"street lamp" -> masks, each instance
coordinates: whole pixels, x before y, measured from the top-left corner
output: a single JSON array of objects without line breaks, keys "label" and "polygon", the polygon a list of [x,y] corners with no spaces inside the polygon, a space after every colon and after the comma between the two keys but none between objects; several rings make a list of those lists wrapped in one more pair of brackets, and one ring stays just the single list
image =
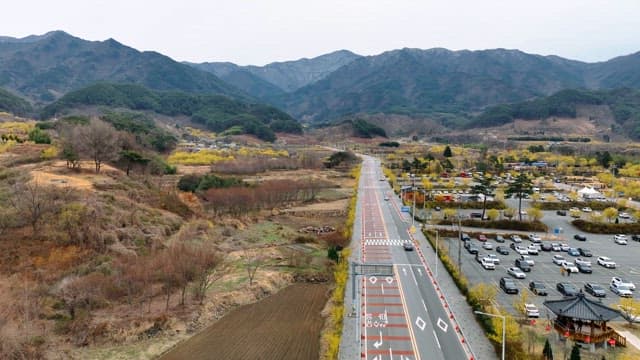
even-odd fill
[{"label": "street lamp", "polygon": [[480,311],[474,311],[475,314],[479,314],[488,316],[501,318],[503,322],[502,341],[502,354],[501,359],[504,360],[505,358],[505,347],[506,341],[505,343],[506,329],[506,316],[482,312]]},{"label": "street lamp", "polygon": [[438,248],[439,233],[437,229],[436,230],[436,250],[435,269],[435,277],[437,281],[438,275],[438,263],[439,261],[438,252],[439,246]]}]

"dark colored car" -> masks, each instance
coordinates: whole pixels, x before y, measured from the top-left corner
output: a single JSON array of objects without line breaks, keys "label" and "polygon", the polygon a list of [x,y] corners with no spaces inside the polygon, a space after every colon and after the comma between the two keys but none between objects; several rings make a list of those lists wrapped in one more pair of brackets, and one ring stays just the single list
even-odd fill
[{"label": "dark colored car", "polygon": [[575,248],[570,248],[567,252],[568,255],[578,257],[576,256],[580,256],[580,255],[579,251]]},{"label": "dark colored car", "polygon": [[403,247],[405,251],[413,251],[414,249],[413,245],[412,243],[407,241],[403,243]]},{"label": "dark colored car", "polygon": [[581,263],[576,263],[576,267],[578,268],[579,272],[584,273],[591,274],[592,272],[592,267],[589,265],[588,265]]},{"label": "dark colored car", "polygon": [[470,214],[470,218],[474,219],[478,218],[476,219],[481,219],[482,217],[482,213],[477,212],[473,212]]},{"label": "dark colored car", "polygon": [[575,234],[574,237],[575,240],[582,241],[586,241],[587,239],[585,235],[581,234]]},{"label": "dark colored car", "polygon": [[468,241],[465,243],[465,247],[470,254],[476,254],[479,252],[479,248],[470,241]]},{"label": "dark colored car", "polygon": [[640,241],[640,235],[633,235],[632,234],[631,239],[634,241]]},{"label": "dark colored car", "polygon": [[593,283],[586,283],[584,286],[585,291],[590,294],[596,297],[606,297],[606,293],[605,289],[601,286],[597,284]]},{"label": "dark colored car", "polygon": [[593,255],[589,249],[583,248],[578,248],[578,251],[581,256],[588,257],[592,257]]},{"label": "dark colored car", "polygon": [[530,272],[531,270],[531,266],[524,260],[520,259],[516,259],[515,262],[515,266],[519,268],[524,272]]},{"label": "dark colored car", "polygon": [[461,236],[461,240],[466,241],[471,239],[469,235],[466,233],[462,233]]},{"label": "dark colored car", "polygon": [[559,292],[565,296],[576,296],[578,293],[578,291],[573,284],[569,283],[561,282],[562,283],[558,283],[556,287]]},{"label": "dark colored car", "polygon": [[541,250],[547,252],[548,252],[552,251],[552,247],[551,243],[545,242],[544,241],[541,245]]},{"label": "dark colored car", "polygon": [[535,294],[539,296],[548,296],[547,289],[544,283],[537,281],[531,281],[529,284],[529,289]]},{"label": "dark colored car", "polygon": [[506,277],[504,277],[500,279],[500,287],[505,293],[510,294],[516,294],[520,293],[513,279]]},{"label": "dark colored car", "polygon": [[503,246],[497,246],[496,248],[496,252],[503,255],[508,255],[509,253],[509,251],[507,247]]},{"label": "dark colored car", "polygon": [[556,213],[557,215],[562,216],[566,216],[567,214],[566,210],[557,210]]},{"label": "dark colored car", "polygon": [[495,241],[499,243],[503,243],[505,242],[505,238],[501,235],[497,235]]}]

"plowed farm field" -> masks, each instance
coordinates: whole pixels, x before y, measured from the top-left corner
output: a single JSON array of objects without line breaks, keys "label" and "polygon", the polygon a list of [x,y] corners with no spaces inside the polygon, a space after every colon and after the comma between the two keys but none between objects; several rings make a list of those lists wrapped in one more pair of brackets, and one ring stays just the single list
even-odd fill
[{"label": "plowed farm field", "polygon": [[294,284],[272,296],[264,299],[259,302],[241,307],[233,311],[203,331],[176,346],[173,350],[160,357],[161,360],[212,360],[216,359],[233,360],[267,359],[272,360],[317,360],[319,355],[320,335],[323,324],[321,312],[327,300],[327,286],[314,284]]}]

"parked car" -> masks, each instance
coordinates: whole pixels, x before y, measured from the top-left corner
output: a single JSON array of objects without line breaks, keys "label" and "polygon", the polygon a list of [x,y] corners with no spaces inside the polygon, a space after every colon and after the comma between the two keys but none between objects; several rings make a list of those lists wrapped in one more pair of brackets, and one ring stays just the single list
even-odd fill
[{"label": "parked car", "polygon": [[523,279],[526,278],[526,274],[518,267],[510,267],[509,269],[508,267],[507,273],[515,278],[519,279]]},{"label": "parked car", "polygon": [[527,247],[528,254],[533,255],[539,255],[539,248],[536,244],[532,244]]},{"label": "parked car", "polygon": [[587,239],[585,235],[581,234],[575,234],[574,237],[575,240],[582,241],[586,241]]},{"label": "parked car", "polygon": [[618,234],[614,235],[613,239],[616,244],[623,245],[627,245],[628,241],[627,240],[627,236],[623,234]]},{"label": "parked car", "polygon": [[509,294],[517,294],[520,292],[519,291],[515,283],[511,278],[507,277],[502,277],[500,280],[499,285],[502,290],[506,293]]},{"label": "parked car", "polygon": [[561,243],[560,245],[561,247],[561,251],[566,252],[570,249],[570,246],[569,245],[565,243]]},{"label": "parked car", "polygon": [[630,288],[624,285],[618,284],[611,282],[610,287],[611,291],[621,297],[631,297],[633,296],[632,292]]},{"label": "parked car", "polygon": [[414,249],[413,244],[411,242],[407,241],[403,243],[403,247],[405,251],[413,251]]},{"label": "parked car", "polygon": [[551,243],[545,242],[541,244],[541,250],[547,252],[548,252],[552,251],[552,247]]},{"label": "parked car", "polygon": [[510,252],[506,246],[497,246],[496,248],[496,252],[503,255],[509,255]]},{"label": "parked car", "polygon": [[585,259],[580,257],[579,257],[575,259],[576,266],[577,265],[585,265],[592,266],[591,261]]},{"label": "parked car", "polygon": [[553,263],[560,266],[566,261],[564,257],[565,256],[559,255],[553,255],[552,259]]},{"label": "parked car", "polygon": [[471,213],[470,214],[470,218],[473,219],[475,218],[480,219],[482,218],[482,213],[478,212],[473,212]]},{"label": "parked car", "polygon": [[590,294],[596,297],[606,297],[606,293],[605,289],[601,286],[595,283],[586,283],[584,286],[585,291]]},{"label": "parked car", "polygon": [[627,287],[631,290],[633,291],[636,289],[635,285],[631,282],[626,280],[619,277],[612,277],[611,282],[611,283],[615,283],[618,285],[623,285]]},{"label": "parked car", "polygon": [[530,272],[531,270],[531,265],[530,265],[525,261],[521,259],[516,259],[515,262],[516,267],[523,271],[524,272]]},{"label": "parked car", "polygon": [[589,213],[593,211],[592,210],[590,207],[583,207],[582,209],[582,213],[583,212]]},{"label": "parked car", "polygon": [[559,243],[551,243],[552,249],[552,251],[558,252],[562,251],[561,244]]},{"label": "parked car", "polygon": [[532,318],[539,318],[540,314],[538,309],[535,304],[529,303],[525,303],[525,311],[527,315],[527,317]]},{"label": "parked car", "polygon": [[514,248],[515,252],[519,254],[520,255],[527,255],[529,254],[529,250],[527,248],[520,246],[515,246]]},{"label": "parked car", "polygon": [[528,255],[522,255],[518,258],[524,261],[531,266],[535,266],[535,261]]},{"label": "parked car", "polygon": [[471,240],[470,236],[466,233],[462,233],[461,236],[461,240],[466,241]]},{"label": "parked car", "polygon": [[481,262],[481,266],[486,270],[495,270],[495,265],[493,261],[485,257],[486,258],[483,258]]},{"label": "parked car", "polygon": [[534,243],[541,243],[542,241],[540,236],[532,233],[528,235],[529,240]]},{"label": "parked car", "polygon": [[567,215],[567,211],[565,210],[558,210],[557,209],[556,214],[560,216],[565,216]]},{"label": "parked car", "polygon": [[635,234],[631,236],[631,239],[634,241],[640,242],[640,235],[637,235]]},{"label": "parked car", "polygon": [[586,264],[582,263],[583,264],[576,264],[576,266],[577,268],[580,273],[590,274],[593,272],[592,267],[590,264]]},{"label": "parked car", "polygon": [[518,235],[511,235],[511,240],[515,243],[521,243],[522,241],[521,237]]},{"label": "parked car", "polygon": [[616,264],[611,258],[604,256],[599,256],[597,259],[597,263],[602,266],[606,268],[616,268],[617,265]]},{"label": "parked car", "polygon": [[561,266],[567,271],[573,273],[578,273],[579,271],[579,270],[576,266],[576,265],[571,262],[565,261]]},{"label": "parked car", "polygon": [[589,249],[583,248],[578,248],[578,252],[579,252],[581,256],[588,257],[592,257],[593,255]]},{"label": "parked car", "polygon": [[490,260],[495,264],[500,264],[500,260],[497,255],[493,254],[488,254],[487,253],[486,258]]},{"label": "parked car", "polygon": [[573,256],[580,256],[580,255],[579,251],[575,248],[570,248],[567,252],[568,255]]},{"label": "parked car", "polygon": [[625,212],[620,212],[622,213],[619,213],[618,217],[622,219],[631,219],[631,215]]},{"label": "parked car", "polygon": [[470,241],[468,241],[465,243],[465,247],[470,254],[476,254],[479,252],[479,248],[474,244]]},{"label": "parked car", "polygon": [[573,284],[564,282],[560,282],[562,283],[557,283],[556,287],[557,289],[562,295],[567,296],[575,296],[578,294],[578,290],[576,288]]},{"label": "parked car", "polygon": [[485,242],[486,243],[483,243],[482,247],[484,248],[482,249],[489,250],[493,250],[493,244],[490,242]]},{"label": "parked car", "polygon": [[482,234],[479,234],[478,236],[478,240],[483,242],[487,241],[487,239],[486,235]]},{"label": "parked car", "polygon": [[544,283],[539,281],[531,281],[529,284],[529,288],[533,294],[540,296],[547,296],[548,294],[547,289]]},{"label": "parked car", "polygon": [[580,209],[576,207],[572,207],[568,210],[571,212],[579,212],[580,210]]},{"label": "parked car", "polygon": [[496,237],[495,241],[499,243],[504,243],[505,241],[504,237],[501,235],[496,235]]}]

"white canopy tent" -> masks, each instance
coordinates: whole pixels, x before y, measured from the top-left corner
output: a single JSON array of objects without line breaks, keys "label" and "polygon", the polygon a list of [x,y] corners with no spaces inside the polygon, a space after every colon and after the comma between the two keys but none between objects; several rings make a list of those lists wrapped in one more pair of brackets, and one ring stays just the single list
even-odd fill
[{"label": "white canopy tent", "polygon": [[584,187],[578,191],[578,194],[585,200],[589,200],[602,199],[605,197],[601,193],[591,187]]}]

